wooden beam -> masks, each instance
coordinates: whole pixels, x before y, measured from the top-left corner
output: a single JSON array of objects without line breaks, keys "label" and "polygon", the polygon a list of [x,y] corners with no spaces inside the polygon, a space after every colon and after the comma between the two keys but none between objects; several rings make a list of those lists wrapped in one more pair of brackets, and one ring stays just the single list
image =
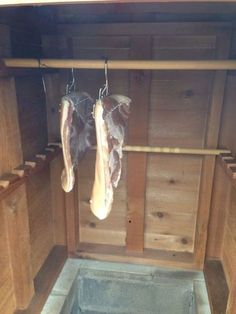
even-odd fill
[{"label": "wooden beam", "polygon": [[226,280],[224,272],[220,261],[218,260],[207,260],[205,264],[204,271],[205,278],[209,297],[209,299],[212,311],[212,314],[215,314],[226,313],[227,302],[229,293],[229,291]]},{"label": "wooden beam", "polygon": [[[132,152],[128,154],[127,165],[127,194],[128,199],[127,203],[128,207],[127,216],[127,225],[126,246],[128,251],[143,251],[144,245],[144,217],[146,193],[146,175],[147,153],[138,153]],[[130,92],[129,92],[134,108],[131,112],[129,120],[128,135],[128,140],[130,144],[137,145],[144,145],[148,144],[148,116],[151,76],[151,72],[136,71],[132,71],[130,75]],[[152,40],[150,36],[139,36],[131,38],[131,51],[130,58],[151,58]]]},{"label": "wooden beam", "polygon": [[24,310],[17,310],[14,314],[37,314],[41,313],[41,311],[49,295],[52,288],[55,283],[62,268],[63,267],[67,257],[66,247],[62,246],[54,246],[43,265],[39,271],[34,281],[35,289],[35,295],[32,300],[28,308]]},{"label": "wooden beam", "polygon": [[[78,4],[82,3],[86,4],[101,3],[127,3],[127,1],[128,0],[68,0],[18,0],[1,0],[0,6],[18,6],[33,5],[38,6],[45,5],[70,4],[74,3],[74,4],[78,3]],[[173,3],[171,2],[178,3],[187,3],[190,1],[188,0],[149,0],[150,3]],[[144,0],[129,0],[128,2],[131,3],[143,3],[146,1]],[[208,0],[209,4],[211,2],[216,2],[220,3],[223,1],[221,0]],[[233,3],[236,1],[234,0],[227,0],[227,2]],[[204,0],[198,0],[198,2],[207,2]]]},{"label": "wooden beam", "polygon": [[[199,205],[196,229],[195,244],[195,261],[201,267],[203,267],[205,258],[208,225],[209,219],[211,200],[215,166],[215,156],[205,156],[203,159],[199,201]],[[217,147],[220,127],[220,121],[224,98],[224,94],[227,71],[220,71],[215,73],[213,81],[211,102],[210,105],[210,110],[208,116],[207,129],[205,141],[205,147]],[[227,32],[217,37],[217,45],[216,58],[218,59],[227,58],[229,53],[231,33]]]},{"label": "wooden beam", "polygon": [[28,306],[34,293],[34,289],[33,278],[31,268],[31,255],[30,238],[29,225],[28,208],[27,204],[25,186],[22,185],[2,201],[2,206],[5,212],[7,227],[8,238],[9,242],[11,263],[13,276],[14,292],[16,300],[16,305],[18,309],[23,309]]},{"label": "wooden beam", "polygon": [[66,216],[66,220],[67,240],[67,245],[68,253],[70,254],[74,253],[78,249],[79,243],[79,218],[78,197],[78,176],[76,171],[75,176],[75,183],[74,187],[72,191],[68,193],[65,193],[65,198]]},{"label": "wooden beam", "polygon": [[[108,70],[236,70],[236,60],[226,60],[222,58],[221,60],[152,60],[148,56],[142,59],[138,56],[133,55],[132,58],[134,60],[107,60]],[[2,63],[7,67],[20,68],[37,68],[41,67],[43,69],[53,68],[62,69],[68,69],[72,68],[79,69],[104,69],[104,60],[96,60],[62,59],[41,59],[39,64],[39,60],[35,59],[11,59],[1,59]]]},{"label": "wooden beam", "polygon": [[125,247],[121,246],[111,245],[96,244],[86,243],[81,243],[78,251],[71,256],[79,258],[92,259],[104,261],[117,262],[124,262],[128,263],[152,265],[156,266],[176,268],[189,269],[198,269],[194,263],[193,254],[185,252],[179,252],[159,250],[146,249],[142,252],[128,252]]}]

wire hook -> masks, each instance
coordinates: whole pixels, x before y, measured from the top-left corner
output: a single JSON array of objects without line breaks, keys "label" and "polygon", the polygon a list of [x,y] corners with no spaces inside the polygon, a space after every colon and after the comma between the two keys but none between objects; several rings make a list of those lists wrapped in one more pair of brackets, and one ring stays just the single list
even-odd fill
[{"label": "wire hook", "polygon": [[100,99],[106,95],[106,97],[109,93],[109,89],[108,74],[108,61],[106,58],[104,65],[105,79],[105,83],[99,90],[99,99]]},{"label": "wire hook", "polygon": [[69,82],[66,86],[66,94],[68,94],[72,92],[73,91],[75,91],[75,79],[74,72],[74,68],[72,68],[71,71],[71,76],[72,78],[71,82]]}]

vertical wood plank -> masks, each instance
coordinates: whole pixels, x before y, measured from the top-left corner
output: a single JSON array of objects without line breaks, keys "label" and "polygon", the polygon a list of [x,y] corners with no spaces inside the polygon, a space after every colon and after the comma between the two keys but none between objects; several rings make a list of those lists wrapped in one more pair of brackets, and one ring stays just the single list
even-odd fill
[{"label": "vertical wood plank", "polygon": [[211,209],[209,227],[209,231],[207,243],[207,256],[211,258],[216,258],[221,259],[222,246],[223,242],[224,229],[226,222],[227,215],[229,207],[230,196],[231,188],[230,190],[231,183],[224,171],[218,160],[216,163],[214,180],[212,196],[211,205]]},{"label": "vertical wood plank", "polygon": [[62,155],[60,155],[50,163],[50,170],[51,192],[52,205],[53,223],[54,244],[59,245],[66,245],[66,220],[65,199],[65,194],[62,189],[61,182],[61,175],[63,167],[63,160]]},{"label": "vertical wood plank", "polygon": [[[203,159],[200,191],[199,200],[199,205],[196,229],[195,242],[195,254],[194,259],[199,268],[203,268],[205,256],[210,209],[215,166],[215,156],[205,156]],[[223,105],[225,85],[227,73],[226,71],[216,71],[213,81],[212,91],[212,95],[208,117],[207,130],[205,142],[205,148],[216,148],[218,144],[218,139],[219,135],[221,114]],[[230,41],[231,33],[223,33],[217,36],[217,44],[216,59],[227,59],[230,47]]]},{"label": "vertical wood plank", "polygon": [[[129,153],[127,163],[127,190],[128,200],[127,225],[126,246],[128,251],[143,251],[144,243],[144,218],[146,189],[146,174],[147,154],[143,153]],[[150,71],[132,71],[130,75],[130,95],[132,102],[131,114],[129,119],[128,140],[129,144],[134,145],[144,145],[148,144],[148,114],[150,91],[151,74]],[[131,46],[130,59],[151,59],[152,42],[152,38],[149,36],[135,36],[131,38]]]},{"label": "vertical wood plank", "polygon": [[25,185],[22,185],[5,199],[2,202],[3,208],[4,208],[7,226],[7,231],[10,250],[11,263],[13,276],[14,290],[16,300],[16,304],[18,309],[23,309],[27,307],[34,293],[34,288],[32,272],[31,267],[31,253],[29,231],[29,222],[26,196]]},{"label": "vertical wood plank", "polygon": [[78,176],[76,172],[75,175],[75,183],[74,187],[72,191],[68,193],[65,193],[66,218],[67,240],[67,249],[69,253],[75,253],[78,248],[79,242],[79,218],[78,197]]}]

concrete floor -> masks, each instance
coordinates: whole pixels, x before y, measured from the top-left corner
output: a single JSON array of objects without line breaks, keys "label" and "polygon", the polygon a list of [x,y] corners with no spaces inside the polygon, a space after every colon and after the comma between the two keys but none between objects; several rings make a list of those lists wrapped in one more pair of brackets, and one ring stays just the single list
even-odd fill
[{"label": "concrete floor", "polygon": [[211,314],[210,310],[204,278],[202,272],[185,271],[148,266],[104,262],[85,260],[68,259],[43,309],[42,314],[127,314]]}]

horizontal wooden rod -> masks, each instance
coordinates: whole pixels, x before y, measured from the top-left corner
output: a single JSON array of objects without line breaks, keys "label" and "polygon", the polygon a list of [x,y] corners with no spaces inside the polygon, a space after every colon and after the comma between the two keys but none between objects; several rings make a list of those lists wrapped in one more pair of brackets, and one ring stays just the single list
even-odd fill
[{"label": "horizontal wooden rod", "polygon": [[[127,145],[122,148],[123,151],[128,152],[138,152],[153,153],[172,154],[176,154],[197,155],[211,155],[230,154],[231,152],[232,151],[225,149],[198,149],[192,148],[164,147],[141,146],[135,146]],[[52,143],[48,143],[48,145],[53,146],[57,146],[61,147],[61,143],[57,142],[56,143],[50,142]],[[96,146],[93,146],[91,149],[96,150]]]},{"label": "horizontal wooden rod", "polygon": [[141,152],[152,153],[171,154],[177,154],[196,155],[219,155],[223,153],[227,153],[231,152],[229,150],[211,149],[200,149],[186,148],[182,148],[160,147],[140,146],[124,146],[122,150],[128,152]]},{"label": "horizontal wooden rod", "polygon": [[[236,60],[168,60],[158,60],[160,61],[152,60],[107,60],[108,69],[115,70],[236,70]],[[1,59],[2,63],[7,67],[20,68],[66,68],[89,69],[104,69],[104,60],[90,60],[56,59],[43,59],[39,60],[35,59]]]}]

